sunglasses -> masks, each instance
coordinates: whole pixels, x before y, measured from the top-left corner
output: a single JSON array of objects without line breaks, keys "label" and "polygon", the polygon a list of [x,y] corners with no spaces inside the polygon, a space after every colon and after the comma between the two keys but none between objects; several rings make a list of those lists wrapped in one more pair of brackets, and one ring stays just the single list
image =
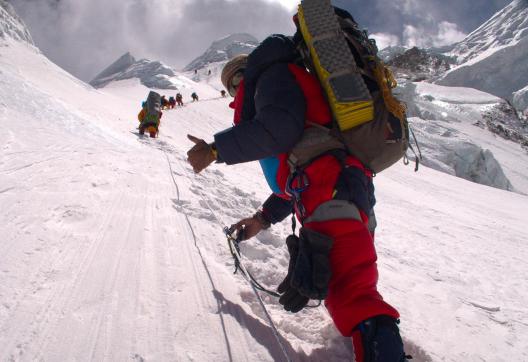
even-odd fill
[{"label": "sunglasses", "polygon": [[233,97],[236,95],[238,87],[240,84],[243,78],[243,73],[241,72],[237,72],[231,79],[228,83],[228,90],[229,94]]}]

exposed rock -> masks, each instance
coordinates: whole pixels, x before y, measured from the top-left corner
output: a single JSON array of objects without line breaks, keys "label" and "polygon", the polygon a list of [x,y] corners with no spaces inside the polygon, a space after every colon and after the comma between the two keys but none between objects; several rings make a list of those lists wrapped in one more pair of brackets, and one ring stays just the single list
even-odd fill
[{"label": "exposed rock", "polygon": [[455,62],[455,60],[444,55],[435,53],[414,47],[401,54],[396,56],[386,63],[393,69],[397,76],[415,81],[420,81],[434,79],[448,71]]},{"label": "exposed rock", "polygon": [[483,114],[483,119],[486,123],[486,128],[491,132],[505,139],[518,143],[528,151],[528,121],[519,118],[517,112],[510,103],[504,102],[496,105],[489,111]]}]

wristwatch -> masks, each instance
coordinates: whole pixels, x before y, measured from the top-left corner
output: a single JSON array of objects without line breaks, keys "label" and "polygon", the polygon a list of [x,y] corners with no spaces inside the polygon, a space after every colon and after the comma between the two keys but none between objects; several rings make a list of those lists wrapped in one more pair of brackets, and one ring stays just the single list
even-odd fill
[{"label": "wristwatch", "polygon": [[268,229],[271,225],[271,224],[264,215],[262,211],[260,210],[256,212],[253,217],[257,219],[257,220],[261,225],[263,229]]},{"label": "wristwatch", "polygon": [[209,145],[212,153],[214,157],[215,160],[217,160],[218,156],[218,152],[215,144],[214,142]]}]

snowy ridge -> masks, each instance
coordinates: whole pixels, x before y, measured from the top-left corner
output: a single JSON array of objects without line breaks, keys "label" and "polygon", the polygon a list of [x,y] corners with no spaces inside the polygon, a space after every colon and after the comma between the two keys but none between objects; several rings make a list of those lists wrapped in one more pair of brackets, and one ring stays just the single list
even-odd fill
[{"label": "snowy ridge", "polygon": [[466,38],[457,44],[452,51],[452,54],[457,57],[460,64],[468,61],[488,51],[493,49],[497,50],[505,46],[513,46],[528,35],[528,2],[525,0],[514,0],[503,9],[499,11],[486,22],[467,36]]},{"label": "snowy ridge", "polygon": [[[199,88],[195,81],[200,79],[198,76],[191,80],[190,73],[188,78],[183,74],[178,72],[159,61],[154,61],[146,59],[136,60],[131,54],[127,52],[104,70],[89,83],[96,88],[112,87],[114,83],[118,83],[129,80],[132,81],[136,80],[146,87],[162,90],[177,90],[179,91]],[[208,78],[212,78],[209,74]],[[220,87],[216,86],[217,90]]]},{"label": "snowy ridge", "polygon": [[8,37],[18,41],[22,41],[27,43],[31,45],[34,45],[32,38],[27,28],[23,22],[18,16],[11,5],[4,0],[0,0],[0,38],[4,38]]},{"label": "snowy ridge", "polygon": [[496,14],[487,22],[470,34],[454,48],[452,54],[458,57],[460,65],[447,73],[438,83],[443,85],[454,86],[472,87],[507,99],[512,99],[512,93],[525,87],[528,83],[528,26],[528,0],[515,0]]},{"label": "snowy ridge", "polygon": [[211,46],[200,56],[195,59],[184,68],[184,71],[192,71],[205,68],[210,64],[224,61],[224,62],[239,54],[249,54],[259,44],[258,40],[249,34],[242,33],[240,34],[234,34],[220,39],[213,42]]},{"label": "snowy ridge", "polygon": [[128,52],[119,58],[113,63],[96,76],[91,82],[96,83],[104,79],[108,79],[113,76],[116,76],[124,72],[135,63],[136,63],[136,59]]},{"label": "snowy ridge", "polygon": [[130,53],[126,53],[104,70],[89,83],[96,88],[104,87],[112,82],[136,78],[140,80],[143,85],[152,88],[177,90],[185,84],[187,80],[178,77],[176,71],[159,61],[153,61],[146,59],[136,60]]}]

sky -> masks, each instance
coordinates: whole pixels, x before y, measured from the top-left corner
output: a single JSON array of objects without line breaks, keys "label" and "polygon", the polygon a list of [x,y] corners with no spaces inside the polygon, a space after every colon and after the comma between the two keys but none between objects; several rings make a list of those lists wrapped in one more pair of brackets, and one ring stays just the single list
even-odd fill
[{"label": "sky", "polygon": [[[89,81],[128,50],[137,58],[147,58],[161,61],[179,70],[205,51],[214,40],[234,33],[247,32],[261,40],[271,33],[282,33],[291,34],[294,30],[291,16],[298,2],[292,0],[98,0],[8,0],[28,26],[37,46],[54,62],[81,79]],[[458,41],[511,1],[509,0],[475,0],[469,3],[456,0],[393,0],[375,0],[367,2],[356,0],[334,0],[333,4],[349,10],[360,24],[367,29],[377,40],[380,47],[401,44],[411,46],[442,46]]]}]

